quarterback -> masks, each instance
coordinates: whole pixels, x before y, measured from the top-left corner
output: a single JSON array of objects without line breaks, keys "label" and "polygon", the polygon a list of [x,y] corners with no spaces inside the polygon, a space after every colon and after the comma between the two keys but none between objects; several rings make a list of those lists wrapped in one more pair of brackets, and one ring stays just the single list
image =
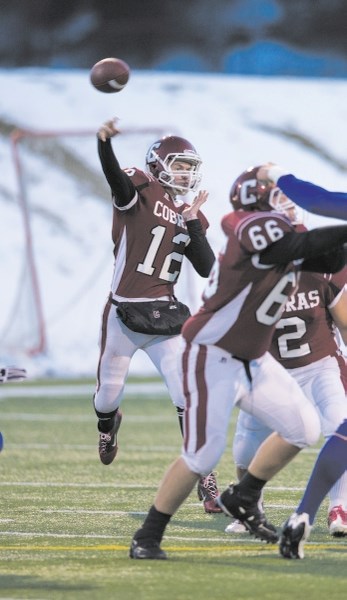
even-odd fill
[{"label": "quarterback", "polygon": [[[110,188],[113,208],[112,223],[112,238],[114,246],[114,269],[110,292],[103,311],[99,344],[100,348],[94,404],[99,434],[99,456],[103,465],[111,465],[117,454],[117,436],[122,418],[120,406],[132,356],[140,349],[145,352],[163,377],[178,414],[179,424],[183,431],[184,394],[176,366],[179,343],[178,335],[165,335],[155,329],[147,333],[129,328],[121,319],[117,308],[121,302],[131,303],[136,309],[136,303],[146,303],[147,311],[157,315],[152,307],[154,302],[175,300],[174,288],[180,274],[183,260],[187,258],[200,276],[207,278],[214,261],[214,254],[207,240],[206,233],[209,223],[199,207],[207,200],[208,194],[205,190],[198,191],[192,203],[185,202],[184,197],[198,189],[201,179],[201,158],[192,144],[186,139],[171,134],[151,144],[146,156],[146,171],[135,167],[122,169],[113,151],[110,139],[120,134],[116,121],[112,120],[103,124],[98,131],[98,150],[102,168]],[[208,490],[215,497],[218,491],[213,473],[208,475]],[[217,512],[214,501],[205,499],[212,504],[211,510]]]}]

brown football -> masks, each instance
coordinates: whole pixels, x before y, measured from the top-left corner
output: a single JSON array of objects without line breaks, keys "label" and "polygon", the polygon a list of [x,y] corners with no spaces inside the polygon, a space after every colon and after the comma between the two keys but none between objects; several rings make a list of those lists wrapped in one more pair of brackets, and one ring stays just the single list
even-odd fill
[{"label": "brown football", "polygon": [[128,82],[130,74],[130,69],[127,63],[118,58],[104,58],[95,64],[90,71],[90,80],[93,86],[98,90],[105,93],[115,93],[121,91]]}]

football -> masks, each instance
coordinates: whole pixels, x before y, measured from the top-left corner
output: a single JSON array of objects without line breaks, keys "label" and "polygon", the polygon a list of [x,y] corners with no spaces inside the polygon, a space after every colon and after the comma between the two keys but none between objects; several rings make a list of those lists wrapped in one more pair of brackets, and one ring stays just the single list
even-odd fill
[{"label": "football", "polygon": [[93,86],[98,90],[105,93],[113,93],[120,92],[128,82],[130,74],[130,69],[127,63],[118,58],[104,58],[95,64],[90,71],[90,80]]}]

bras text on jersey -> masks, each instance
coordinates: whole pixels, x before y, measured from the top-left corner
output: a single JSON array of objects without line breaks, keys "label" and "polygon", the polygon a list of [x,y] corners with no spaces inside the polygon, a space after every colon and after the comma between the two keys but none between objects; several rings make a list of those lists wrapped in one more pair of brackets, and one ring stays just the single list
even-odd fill
[{"label": "bras text on jersey", "polygon": [[306,292],[298,292],[290,297],[287,302],[285,306],[284,312],[290,312],[295,311],[308,310],[317,307],[319,304],[320,299],[318,290],[310,290]]}]

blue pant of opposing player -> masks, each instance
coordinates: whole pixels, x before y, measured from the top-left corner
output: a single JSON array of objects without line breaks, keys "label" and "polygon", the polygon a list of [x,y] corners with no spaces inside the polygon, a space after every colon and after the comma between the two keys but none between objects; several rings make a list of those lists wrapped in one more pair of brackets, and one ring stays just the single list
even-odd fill
[{"label": "blue pant of opposing player", "polygon": [[296,511],[298,514],[307,513],[309,516],[310,525],[312,525],[319,507],[330,489],[347,469],[347,419],[343,422],[325,444],[319,454],[302,499]]}]

